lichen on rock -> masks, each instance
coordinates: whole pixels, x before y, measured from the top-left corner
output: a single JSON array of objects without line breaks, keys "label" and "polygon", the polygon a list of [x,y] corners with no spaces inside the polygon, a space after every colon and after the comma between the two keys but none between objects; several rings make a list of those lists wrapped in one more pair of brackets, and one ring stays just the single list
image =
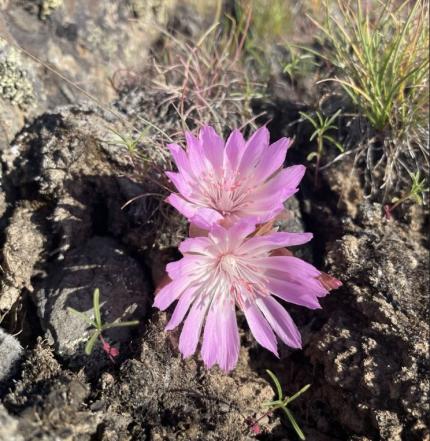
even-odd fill
[{"label": "lichen on rock", "polygon": [[53,12],[61,6],[63,2],[63,0],[41,0],[40,9],[40,15],[41,19],[45,19],[50,16]]},{"label": "lichen on rock", "polygon": [[23,62],[22,58],[18,50],[11,46],[4,38],[0,37],[0,98],[11,102],[15,105],[24,110],[34,104],[35,99],[33,81]]}]

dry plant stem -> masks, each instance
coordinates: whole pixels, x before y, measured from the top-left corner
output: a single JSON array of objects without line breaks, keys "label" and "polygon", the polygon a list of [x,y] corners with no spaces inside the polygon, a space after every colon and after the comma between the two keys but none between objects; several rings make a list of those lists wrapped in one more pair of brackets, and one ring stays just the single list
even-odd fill
[{"label": "dry plant stem", "polygon": [[[234,29],[226,33],[224,28],[216,22],[204,33],[196,44],[181,41],[162,28],[160,32],[168,37],[166,51],[169,61],[167,66],[154,61],[155,69],[162,79],[156,78],[153,82],[157,89],[171,96],[164,101],[176,109],[184,130],[189,130],[189,126],[198,126],[209,122],[219,130],[223,130],[227,121],[231,119],[229,114],[244,115],[243,103],[247,98],[241,90],[245,84],[249,87],[248,80],[244,77],[245,73],[240,66],[242,49],[245,43],[247,30],[251,19],[249,12],[242,32],[239,36],[237,25],[229,16]],[[244,125],[252,123],[253,120],[251,116],[247,122],[239,124]]]}]

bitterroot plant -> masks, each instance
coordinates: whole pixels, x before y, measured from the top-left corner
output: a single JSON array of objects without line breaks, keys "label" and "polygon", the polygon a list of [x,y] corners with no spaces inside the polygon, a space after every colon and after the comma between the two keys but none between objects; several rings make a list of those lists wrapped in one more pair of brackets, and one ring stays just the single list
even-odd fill
[{"label": "bitterroot plant", "polygon": [[299,330],[278,299],[313,309],[320,308],[319,299],[341,284],[338,280],[321,272],[310,264],[294,256],[285,247],[303,244],[313,239],[311,233],[278,232],[272,228],[272,221],[283,208],[283,202],[296,191],[306,168],[300,165],[283,169],[284,158],[290,142],[284,138],[269,146],[269,131],[262,127],[246,141],[236,129],[225,143],[210,127],[203,127],[198,139],[187,133],[188,151],[184,151],[178,144],[170,146],[179,173],[168,173],[180,193],[169,196],[168,201],[187,217],[200,236],[186,239],[179,248],[184,258],[167,265],[167,272],[171,281],[159,291],[153,305],[163,311],[177,300],[176,308],[165,330],[172,330],[185,321],[179,340],[179,350],[185,358],[195,354],[203,327],[202,358],[208,368],[217,364],[225,371],[230,371],[236,366],[239,354],[240,344],[235,308],[242,309],[254,338],[265,348],[278,355],[276,336],[291,348],[300,348],[302,344]]}]

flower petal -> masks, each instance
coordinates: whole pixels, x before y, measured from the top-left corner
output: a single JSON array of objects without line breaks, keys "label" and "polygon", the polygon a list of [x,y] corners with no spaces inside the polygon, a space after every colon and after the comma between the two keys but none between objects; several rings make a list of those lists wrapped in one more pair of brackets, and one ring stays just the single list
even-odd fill
[{"label": "flower petal", "polygon": [[254,133],[247,142],[246,145],[245,150],[242,156],[239,168],[239,173],[242,175],[250,171],[254,171],[255,166],[261,158],[262,155],[265,149],[269,146],[270,136],[268,129],[264,126],[254,132]]},{"label": "flower petal", "polygon": [[231,370],[236,366],[240,349],[240,342],[234,304],[230,303],[223,304],[214,302],[211,306],[208,313],[203,339],[201,354],[206,367],[209,368],[217,363],[223,371],[227,372]]},{"label": "flower petal", "polygon": [[[299,233],[277,232],[262,236],[255,236],[244,242],[240,249],[240,253],[245,255],[253,253],[252,254],[255,258],[259,258],[258,254],[265,253],[272,250],[285,247],[299,245],[309,242],[313,237],[313,233]],[[273,261],[264,260],[262,261],[267,264]],[[265,259],[271,259],[269,256]],[[262,258],[258,260],[264,259]]]},{"label": "flower petal", "polygon": [[194,255],[188,254],[181,259],[177,261],[168,263],[166,266],[166,270],[170,278],[174,280],[176,279],[187,278],[190,280],[194,280],[196,276],[201,270],[202,266],[207,260],[206,256],[200,255]]},{"label": "flower petal", "polygon": [[256,302],[258,306],[263,313],[270,325],[281,340],[287,345],[293,348],[301,348],[301,337],[299,332],[291,317],[288,313],[276,300],[271,297],[267,297],[263,298],[257,298]]},{"label": "flower petal", "polygon": [[194,204],[187,201],[177,194],[173,193],[166,198],[166,202],[168,202],[169,203],[188,219],[195,215],[197,208]]},{"label": "flower petal", "polygon": [[[280,194],[284,201],[298,190],[298,186],[307,168],[302,165],[296,165],[294,166],[288,167],[282,170],[269,180],[257,190],[253,196],[255,201],[262,200],[275,194]],[[257,201],[255,205],[258,205]]]},{"label": "flower petal", "polygon": [[179,246],[179,251],[184,254],[185,253],[190,253],[207,254],[207,249],[210,245],[210,240],[206,237],[194,237],[192,238],[188,238],[183,241]]},{"label": "flower petal", "polygon": [[264,181],[270,177],[274,173],[283,166],[283,165],[287,151],[291,144],[292,140],[288,138],[282,138],[277,141],[269,146],[257,167],[256,168],[254,176],[256,181]]},{"label": "flower petal", "polygon": [[179,349],[185,359],[194,354],[199,340],[202,326],[209,303],[209,295],[204,295],[198,297],[194,302],[186,319],[179,339]]},{"label": "flower petal", "polygon": [[264,347],[279,357],[277,349],[277,343],[276,338],[270,326],[267,321],[264,317],[261,312],[255,304],[250,304],[248,307],[244,308],[244,312],[247,322],[252,333],[257,342]]},{"label": "flower petal", "polygon": [[188,183],[184,178],[182,174],[178,173],[172,172],[167,171],[166,174],[170,180],[175,186],[178,191],[184,196],[186,197],[190,197],[192,193],[192,189]]},{"label": "flower petal", "polygon": [[288,302],[306,307],[310,309],[319,309],[321,306],[318,301],[318,296],[312,290],[305,286],[286,280],[282,280],[270,277],[267,283],[267,287],[270,291],[272,293],[278,297]]},{"label": "flower petal", "polygon": [[210,208],[200,207],[192,203],[187,201],[178,195],[173,193],[166,198],[166,201],[174,207],[190,221],[197,225],[199,228],[209,229],[212,224],[215,223],[223,218],[221,214],[214,210]]},{"label": "flower petal", "polygon": [[177,144],[168,144],[168,148],[171,153],[179,172],[188,180],[193,180],[193,174],[190,165],[189,160],[185,151]]},{"label": "flower petal", "polygon": [[236,366],[239,354],[240,346],[240,342],[234,303],[233,304],[225,304],[220,314],[217,316],[218,326],[217,332],[219,337],[218,346],[218,364],[223,371],[229,372]]},{"label": "flower petal", "polygon": [[191,289],[187,289],[180,297],[173,313],[168,323],[165,328],[166,332],[172,330],[178,326],[182,322],[194,298],[195,298],[196,288]]},{"label": "flower petal", "polygon": [[224,144],[223,140],[216,132],[212,127],[208,126],[203,126],[200,132],[200,136],[199,136],[203,149],[205,155],[209,160],[212,165],[215,172],[219,172],[223,164]]},{"label": "flower petal", "polygon": [[181,278],[173,281],[163,287],[157,294],[154,300],[153,306],[163,311],[169,307],[182,293],[191,283],[188,278]]},{"label": "flower petal", "polygon": [[205,365],[208,368],[210,368],[216,364],[218,359],[218,339],[217,316],[218,312],[216,306],[217,305],[211,305],[208,312],[204,331],[201,351],[201,355]]},{"label": "flower petal", "polygon": [[187,144],[187,150],[189,161],[189,163],[194,175],[197,177],[203,174],[207,169],[207,160],[204,154],[202,146],[200,140],[195,137],[191,132],[186,132],[185,136]]},{"label": "flower petal", "polygon": [[[315,279],[322,288],[322,285],[316,278],[320,276],[321,272],[316,268],[312,265],[308,263],[303,260],[293,256],[270,256],[256,259],[256,263],[262,268],[267,269],[271,269],[290,273],[297,274],[303,277],[309,277]],[[298,234],[312,234],[310,233],[295,233]],[[284,233],[277,233],[280,234],[286,234]],[[288,234],[294,234],[292,233],[285,233]]]},{"label": "flower petal", "polygon": [[246,147],[245,141],[241,132],[236,128],[230,135],[226,142],[224,153],[224,169],[231,172],[235,172],[239,164]]},{"label": "flower petal", "polygon": [[216,211],[212,209],[208,208],[199,208],[196,214],[189,219],[190,223],[196,224],[194,225],[205,230],[209,230],[213,224],[215,224],[223,219],[222,215]]},{"label": "flower petal", "polygon": [[255,231],[255,223],[248,219],[240,219],[227,230],[227,240],[230,242],[231,246],[237,248],[246,237]]}]

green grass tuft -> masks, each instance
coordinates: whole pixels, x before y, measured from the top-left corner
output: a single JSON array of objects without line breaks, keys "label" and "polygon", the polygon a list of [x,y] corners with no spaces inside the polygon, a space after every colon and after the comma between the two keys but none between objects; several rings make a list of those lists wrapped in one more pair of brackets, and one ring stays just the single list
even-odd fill
[{"label": "green grass tuft", "polygon": [[428,138],[429,94],[428,79],[429,57],[429,30],[428,25],[429,9],[428,2],[423,0],[398,2],[391,1],[383,2],[378,0],[369,2],[338,0],[334,2],[325,2],[325,20],[320,22],[310,18],[321,31],[325,39],[322,52],[318,55],[329,61],[336,69],[333,77],[322,80],[339,83],[349,96],[360,114],[366,118],[373,132],[364,142],[360,153],[365,160],[371,177],[371,187],[374,194],[384,188],[384,198],[394,188],[403,188],[409,182],[409,175],[420,171],[427,176],[429,165]]}]

